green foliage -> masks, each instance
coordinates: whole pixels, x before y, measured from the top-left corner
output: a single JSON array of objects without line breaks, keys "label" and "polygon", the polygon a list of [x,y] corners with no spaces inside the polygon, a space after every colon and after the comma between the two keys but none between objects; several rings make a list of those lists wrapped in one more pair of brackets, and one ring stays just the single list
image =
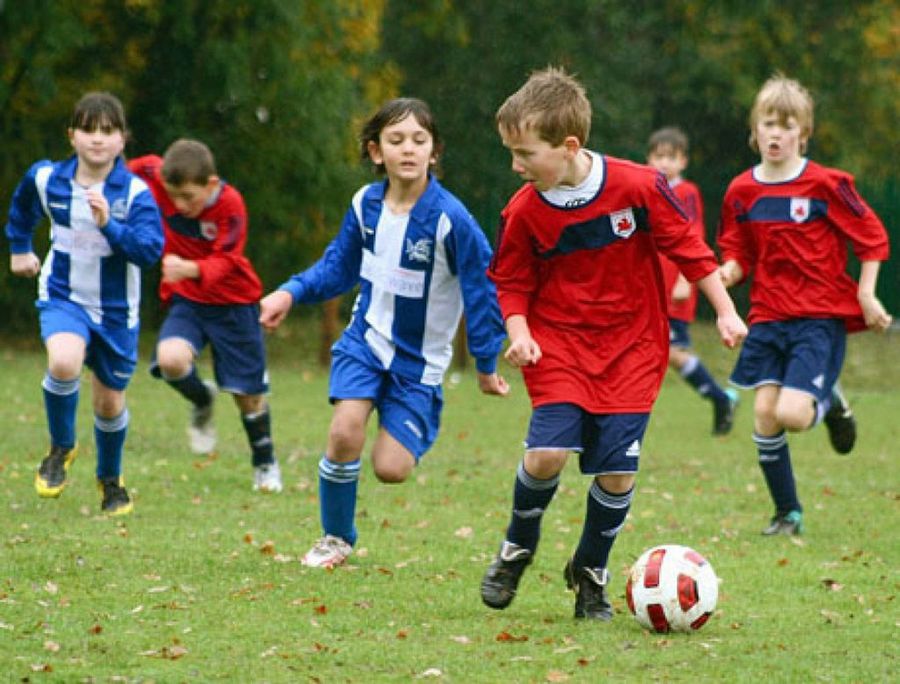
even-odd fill
[{"label": "green foliage", "polygon": [[[894,465],[900,360],[895,338],[854,336],[843,379],[861,425],[859,446],[850,458],[831,454],[822,428],[790,438],[808,530],[801,539],[760,537],[770,506],[751,440],[751,395],[745,392],[733,435],[710,438],[710,409],[675,375],[668,377],[647,434],[632,513],[612,552],[612,598],[616,616],[609,624],[583,624],[572,620],[573,597],[565,591],[560,570],[579,539],[587,483],[571,462],[544,521],[541,549],[510,609],[494,612],[481,605],[477,586],[508,521],[511,490],[530,409],[518,374],[506,368],[514,394],[503,400],[481,396],[471,373],[447,386],[442,435],[405,485],[379,485],[364,459],[359,502],[360,543],[348,566],[329,573],[302,568],[296,561],[318,535],[317,466],[330,418],[326,378],[310,356],[298,355],[290,329],[272,344],[273,429],[287,489],[279,496],[253,495],[247,447],[236,412],[227,400],[216,405],[221,444],[218,458],[194,458],[186,450],[187,405],[141,368],[128,391],[132,418],[124,465],[136,512],[117,521],[102,518],[94,485],[90,400],[85,382],[78,422],[82,451],[71,470],[72,483],[58,500],[39,500],[31,483],[47,437],[39,386],[44,360],[37,350],[0,351],[3,451],[0,455],[0,546],[0,669],[10,681],[147,681],[516,682],[889,681],[897,658],[895,593],[900,552],[896,540],[898,478]],[[626,569],[645,548],[663,542],[685,543],[707,555],[722,581],[717,613],[698,634],[649,635],[628,615],[623,596]],[[705,360],[720,378],[734,358],[713,342],[713,330],[699,326],[693,331]]]}]

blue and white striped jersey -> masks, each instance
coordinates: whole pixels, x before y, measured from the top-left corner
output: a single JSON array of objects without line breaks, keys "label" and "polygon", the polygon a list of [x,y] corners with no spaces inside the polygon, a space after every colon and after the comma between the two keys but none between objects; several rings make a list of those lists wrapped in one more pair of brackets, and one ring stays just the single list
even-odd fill
[{"label": "blue and white striped jersey", "polygon": [[43,159],[32,166],[18,186],[12,198],[6,230],[13,255],[33,252],[32,241],[34,229],[43,216],[50,218],[50,249],[43,263],[39,279],[38,303],[54,299],[68,300],[83,307],[94,322],[109,327],[135,327],[138,323],[140,291],[140,270],[157,262],[162,254],[163,236],[159,210],[147,185],[129,171],[120,157],[105,181],[92,188],[103,193],[110,205],[110,219],[102,231],[96,224],[86,198],[86,189],[74,181],[78,158],[74,155],[67,160],[55,162]]},{"label": "blue and white striped jersey", "polygon": [[461,315],[465,311],[468,347],[482,373],[493,373],[496,368],[496,357],[506,336],[494,287],[485,273],[493,253],[482,230],[463,204],[431,177],[428,187],[408,215],[394,215],[384,202],[387,181],[366,185],[354,195],[340,230],[317,263],[280,286],[291,294],[296,304],[327,300],[360,286],[350,323],[336,346],[367,345],[388,370],[427,385],[440,385],[452,356],[452,343]]}]

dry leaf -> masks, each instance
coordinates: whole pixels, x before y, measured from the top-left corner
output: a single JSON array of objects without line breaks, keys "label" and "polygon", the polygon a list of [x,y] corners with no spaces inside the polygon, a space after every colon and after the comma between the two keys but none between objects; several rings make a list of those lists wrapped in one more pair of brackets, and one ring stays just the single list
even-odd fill
[{"label": "dry leaf", "polygon": [[459,538],[468,539],[473,536],[473,527],[465,526],[457,529],[454,533],[455,536]]},{"label": "dry leaf", "polygon": [[547,674],[546,681],[549,682],[564,682],[569,680],[570,676],[566,673],[561,671],[552,670]]},{"label": "dry leaf", "polygon": [[61,647],[59,643],[49,640],[44,642],[43,646],[45,650],[55,653],[59,651]]},{"label": "dry leaf", "polygon": [[95,624],[88,629],[89,633],[96,635],[101,633],[103,631],[103,627],[99,624]]},{"label": "dry leaf", "polygon": [[506,631],[502,631],[495,637],[496,641],[501,642],[523,642],[528,640],[528,635],[521,635],[519,636],[513,635]]},{"label": "dry leaf", "polygon": [[273,541],[268,540],[262,544],[260,548],[260,553],[264,555],[274,555],[275,551],[275,545]]},{"label": "dry leaf", "polygon": [[470,644],[471,640],[468,636],[462,635],[457,636],[450,636],[451,640],[457,643],[462,644]]}]

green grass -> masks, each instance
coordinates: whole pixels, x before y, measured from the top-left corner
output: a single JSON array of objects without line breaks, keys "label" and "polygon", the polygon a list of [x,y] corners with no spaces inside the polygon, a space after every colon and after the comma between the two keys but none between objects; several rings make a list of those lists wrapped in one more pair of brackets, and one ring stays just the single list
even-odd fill
[{"label": "green grass", "polygon": [[[125,464],[127,483],[135,501],[135,514],[119,520],[102,518],[94,484],[89,382],[85,382],[79,417],[81,454],[71,470],[71,484],[59,500],[39,500],[33,489],[33,471],[47,447],[40,384],[45,358],[36,343],[8,345],[0,354],[3,382],[0,388],[0,501],[0,677],[12,682],[342,682],[419,681],[471,682],[622,681],[870,682],[894,680],[898,664],[898,481],[896,461],[900,407],[900,339],[854,336],[843,381],[860,423],[860,442],[850,458],[831,453],[824,429],[790,437],[807,529],[802,539],[760,537],[771,510],[750,438],[752,396],[745,392],[733,435],[712,439],[710,410],[676,377],[668,377],[649,428],[632,513],[612,556],[614,620],[608,624],[582,624],[571,619],[573,597],[565,591],[560,571],[579,538],[587,482],[571,464],[544,522],[542,546],[513,606],[498,613],[481,606],[479,581],[506,528],[514,475],[529,414],[527,398],[515,371],[506,369],[514,394],[503,401],[478,395],[471,372],[447,389],[442,436],[406,485],[380,485],[364,463],[358,511],[360,542],[350,565],[330,573],[305,569],[296,561],[319,534],[315,471],[330,417],[326,373],[295,355],[302,336],[289,330],[272,341],[273,422],[287,489],[281,496],[253,495],[249,459],[235,407],[221,400],[217,414],[221,442],[217,460],[198,459],[187,452],[184,434],[187,408],[168,388],[147,376],[145,360],[128,391],[132,419]],[[693,636],[648,634],[628,615],[623,596],[625,571],[644,548],[666,542],[690,545],[708,556],[722,581],[715,618]],[[695,326],[699,349],[718,377],[724,377],[734,357],[712,344],[709,328]]]}]

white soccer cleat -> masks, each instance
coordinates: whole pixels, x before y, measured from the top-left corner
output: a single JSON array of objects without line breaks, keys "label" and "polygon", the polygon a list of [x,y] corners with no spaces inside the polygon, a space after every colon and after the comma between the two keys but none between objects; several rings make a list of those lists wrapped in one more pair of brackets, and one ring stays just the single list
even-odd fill
[{"label": "white soccer cleat", "polygon": [[213,452],[216,446],[217,438],[215,427],[213,420],[214,405],[218,389],[214,382],[208,380],[203,382],[212,397],[210,403],[202,408],[192,407],[191,418],[188,428],[188,433],[190,448],[193,453],[200,454],[209,454]]},{"label": "white soccer cleat", "polygon": [[277,462],[261,465],[254,467],[254,479],[253,490],[265,493],[281,493],[283,486],[279,464]]},{"label": "white soccer cleat", "polygon": [[325,535],[315,543],[313,547],[302,557],[301,564],[308,567],[315,567],[329,569],[342,565],[352,553],[352,547],[341,538],[331,535]]}]

